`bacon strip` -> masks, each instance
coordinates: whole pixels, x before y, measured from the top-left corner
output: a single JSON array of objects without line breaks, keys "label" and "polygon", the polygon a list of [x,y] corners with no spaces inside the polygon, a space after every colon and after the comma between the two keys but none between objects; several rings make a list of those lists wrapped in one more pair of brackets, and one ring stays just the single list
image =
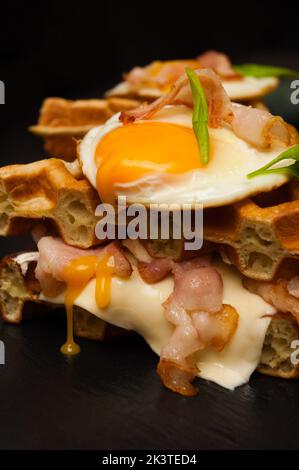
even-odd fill
[{"label": "bacon strip", "polygon": [[238,315],[234,308],[228,305],[222,305],[223,282],[221,277],[216,269],[211,266],[211,256],[207,254],[183,261],[177,262],[168,257],[160,258],[151,257],[139,240],[127,240],[122,243],[137,258],[139,273],[145,282],[152,283],[160,281],[172,271],[174,278],[174,288],[172,293],[164,303],[166,319],[175,326],[174,333],[162,351],[157,371],[166,387],[184,395],[194,395],[198,391],[192,384],[193,379],[198,375],[195,353],[203,349],[208,345],[219,351],[227,344],[237,328],[238,320]]},{"label": "bacon strip", "polygon": [[171,272],[173,265],[173,261],[169,258],[156,258],[149,262],[139,262],[138,265],[139,274],[144,281],[148,283],[155,283],[163,279]]},{"label": "bacon strip", "polygon": [[196,394],[197,390],[192,383],[198,372],[195,353],[209,345],[218,351],[222,349],[236,330],[238,321],[238,313],[230,306],[222,306],[223,285],[221,276],[215,268],[206,265],[208,259],[204,257],[180,263],[173,263],[172,271],[174,275],[174,291],[164,303],[166,319],[176,327],[169,341],[162,350],[157,370],[165,386],[176,392],[189,396]]},{"label": "bacon strip", "polygon": [[[205,91],[209,109],[209,125],[212,127],[218,127],[225,122],[230,122],[233,116],[231,103],[226,93],[218,76],[211,69],[200,69],[195,71],[197,74]],[[193,107],[193,100],[188,78],[184,73],[173,85],[169,93],[159,98],[151,104],[143,104],[134,110],[122,112],[120,116],[120,121],[127,123],[143,119],[148,119],[154,115],[166,105],[175,104],[183,104],[189,107]]]},{"label": "bacon strip", "polygon": [[158,86],[163,88],[164,87],[173,84],[180,76],[184,74],[186,68],[196,69],[200,68],[200,64],[198,64],[197,60],[180,60],[178,61],[169,61],[164,63],[160,69],[160,70],[156,75],[155,80]]},{"label": "bacon strip", "polygon": [[212,50],[210,50],[198,56],[197,60],[203,68],[210,68],[214,70],[220,76],[225,79],[242,79],[243,77],[233,69],[232,64],[229,58],[226,54],[222,53]]},{"label": "bacon strip", "polygon": [[[277,145],[291,146],[299,142],[299,139],[297,130],[285,122],[281,117],[272,115],[268,111],[238,104],[232,103],[226,93],[218,76],[210,69],[198,69],[196,72],[205,91],[209,109],[209,126],[214,128],[226,125],[230,125],[235,134],[253,146],[263,149],[271,148]],[[134,110],[124,111],[120,116],[120,120],[124,123],[133,122],[136,120],[148,119],[152,117],[166,105],[181,104],[191,107],[193,106],[193,99],[188,79],[184,73],[173,85],[169,93],[159,98],[151,104],[143,104]],[[211,54],[204,59],[208,61],[217,60],[212,57]],[[223,70],[227,70],[225,66],[223,61]]]},{"label": "bacon strip", "polygon": [[231,124],[232,128],[236,135],[254,146],[264,149],[272,147],[276,144],[282,144],[286,146],[295,145],[298,141],[298,135],[296,130],[288,124],[279,116],[274,116],[267,111],[238,104],[233,104],[233,118]]},{"label": "bacon strip", "polygon": [[197,60],[191,60],[177,60],[161,62],[159,61],[155,61],[144,67],[134,67],[129,73],[124,75],[124,79],[132,85],[135,86],[140,86],[159,87],[163,89],[164,87],[169,86],[177,80],[180,76],[184,74],[186,67],[197,69],[201,67]]},{"label": "bacon strip", "polygon": [[227,343],[228,343],[235,332],[238,325],[238,313],[231,305],[223,304],[222,309],[214,314],[206,312],[201,312],[193,314],[192,317],[194,323],[201,338],[205,343],[210,345],[215,351],[221,351]]},{"label": "bacon strip", "polygon": [[288,292],[293,296],[299,299],[299,275],[295,276],[291,279],[289,281],[287,285]]},{"label": "bacon strip", "polygon": [[150,283],[154,283],[160,281],[166,277],[170,272],[178,272],[179,269],[183,269],[188,270],[189,266],[194,268],[199,267],[209,266],[210,262],[210,257],[207,255],[199,257],[192,260],[177,263],[170,258],[154,258],[149,262],[138,262],[138,268],[140,275],[145,282]]},{"label": "bacon strip", "polygon": [[139,273],[143,280],[148,283],[155,283],[160,281],[166,277],[171,271],[185,270],[203,267],[210,266],[211,262],[211,258],[210,254],[206,254],[199,256],[198,255],[192,259],[186,260],[179,263],[175,261],[170,257],[152,257],[148,252],[140,240],[128,240],[123,241],[122,243],[133,255],[137,259]]},{"label": "bacon strip", "polygon": [[153,259],[148,252],[146,248],[142,242],[138,239],[134,240],[128,239],[126,239],[122,241],[122,245],[129,250],[131,254],[135,257],[137,261],[142,262],[151,262]]},{"label": "bacon strip", "polygon": [[63,271],[66,265],[72,260],[82,256],[95,255],[101,256],[105,253],[109,253],[114,258],[116,274],[120,277],[129,277],[132,271],[132,268],[117,242],[112,242],[104,247],[93,249],[84,250],[67,245],[61,239],[48,236],[40,239],[38,243],[39,257],[36,268],[35,275],[41,286],[43,293],[49,297],[54,297],[64,288],[63,277]]},{"label": "bacon strip", "polygon": [[137,66],[132,69],[129,73],[124,74],[123,79],[124,77],[124,80],[132,84],[133,85],[139,85],[145,83],[147,83],[150,79],[151,81],[150,67],[153,65],[151,64],[145,67],[141,67]]},{"label": "bacon strip", "polygon": [[299,299],[295,296],[289,290],[290,282],[285,279],[280,279],[275,282],[265,282],[244,278],[244,286],[252,292],[260,296],[267,302],[275,307],[279,311],[284,313],[288,313],[292,314],[299,324]]},{"label": "bacon strip", "polygon": [[122,243],[138,259],[138,270],[144,282],[153,283],[160,281],[172,271],[174,278],[174,291],[164,303],[166,319],[175,326],[174,332],[168,343],[163,348],[157,370],[165,386],[174,391],[189,396],[196,394],[197,390],[192,384],[193,379],[197,376],[198,371],[195,353],[203,349],[208,345],[220,352],[233,335],[238,325],[238,314],[234,308],[229,305],[222,305],[222,297],[223,287],[221,275],[211,265],[211,256],[206,254],[185,261],[177,262],[168,257],[162,258],[151,258],[139,240],[127,240]]},{"label": "bacon strip", "polygon": [[242,79],[243,77],[233,69],[232,63],[226,54],[211,50],[200,55],[195,59],[164,61],[166,62],[155,61],[144,67],[135,67],[128,73],[124,75],[124,79],[132,85],[135,86],[155,86],[164,87],[171,84],[182,75],[187,67],[195,69],[204,68],[210,68],[222,78],[227,80],[232,79]]},{"label": "bacon strip", "polygon": [[103,247],[103,252],[112,256],[113,256],[114,260],[115,268],[115,274],[119,277],[125,278],[129,277],[132,273],[132,267],[129,261],[126,257],[122,250],[120,245],[118,241],[114,241]]},{"label": "bacon strip", "polygon": [[[164,347],[161,352],[161,357],[157,370],[163,382],[167,387],[184,395],[194,395],[197,391],[191,382],[195,377],[197,372],[195,352],[204,349],[205,344],[200,337],[189,312],[198,310],[215,312],[221,308],[222,304],[222,279],[216,270],[207,266],[207,268],[191,269],[183,274],[182,268],[174,271],[174,291],[164,303],[165,313],[167,320],[175,326],[174,332],[168,343]],[[212,298],[211,293],[212,289],[217,293]],[[175,373],[177,364],[178,374]]]}]

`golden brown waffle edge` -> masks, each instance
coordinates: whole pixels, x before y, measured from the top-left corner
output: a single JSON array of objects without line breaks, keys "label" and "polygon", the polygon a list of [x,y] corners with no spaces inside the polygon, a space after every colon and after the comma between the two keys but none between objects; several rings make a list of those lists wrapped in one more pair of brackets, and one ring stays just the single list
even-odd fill
[{"label": "golden brown waffle edge", "polygon": [[264,280],[270,280],[274,278],[279,266],[288,258],[299,259],[299,186],[297,182],[291,182],[269,193],[261,194],[255,197],[241,201],[231,205],[207,210],[204,214],[204,239],[216,243],[223,244],[223,252],[226,258],[235,265],[242,274],[250,278]]},{"label": "golden brown waffle edge", "polygon": [[99,242],[95,235],[95,227],[97,220],[95,216],[95,210],[99,202],[98,194],[91,186],[87,180],[82,177],[79,166],[56,159],[47,159],[28,164],[13,165],[0,168],[0,235],[4,236],[21,234],[30,230],[37,222],[50,221],[64,241],[68,244],[83,248],[87,248]]},{"label": "golden brown waffle edge", "polygon": [[124,111],[136,107],[140,102],[124,98],[112,97],[108,99],[68,100],[61,98],[48,98],[43,101],[41,108],[38,123],[29,128],[32,133],[43,138],[45,151],[51,156],[62,158],[68,161],[73,161],[76,157],[76,145],[78,140],[82,139],[91,128],[102,124],[114,114],[120,111]]},{"label": "golden brown waffle edge", "polygon": [[299,327],[297,322],[292,315],[288,314],[277,313],[272,319],[270,323],[266,334],[259,365],[257,370],[263,374],[275,377],[279,377],[288,379],[295,378],[299,378],[299,364],[292,364],[291,359],[291,354],[295,351],[291,347],[292,342],[299,339]]}]

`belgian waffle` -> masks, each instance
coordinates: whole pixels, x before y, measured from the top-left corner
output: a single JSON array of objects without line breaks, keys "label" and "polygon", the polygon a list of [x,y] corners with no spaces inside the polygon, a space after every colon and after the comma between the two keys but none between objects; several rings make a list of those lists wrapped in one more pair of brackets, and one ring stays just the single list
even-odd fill
[{"label": "belgian waffle", "polygon": [[97,220],[95,216],[95,209],[99,202],[97,193],[83,177],[78,162],[69,163],[53,158],[22,165],[13,165],[0,168],[0,236],[21,234],[27,232],[38,222],[45,220],[55,227],[62,238],[67,244],[83,248],[87,248],[98,242],[95,236],[95,225]]},{"label": "belgian waffle", "polygon": [[45,149],[49,155],[63,158],[68,161],[73,161],[76,157],[76,141],[80,139],[93,127],[102,124],[114,114],[119,111],[124,111],[136,107],[140,102],[123,98],[112,97],[109,99],[101,99],[79,100],[73,101],[60,98],[47,98],[43,103],[40,112],[38,123],[30,127],[31,132],[43,138],[45,145]]},{"label": "belgian waffle", "polygon": [[293,181],[269,193],[264,193],[252,198],[243,200],[234,204],[223,207],[207,210],[204,215],[204,239],[219,244],[223,244],[225,256],[234,264],[243,275],[251,278],[263,280],[271,280],[275,275],[278,268],[285,259],[290,258],[299,259],[299,184]]}]

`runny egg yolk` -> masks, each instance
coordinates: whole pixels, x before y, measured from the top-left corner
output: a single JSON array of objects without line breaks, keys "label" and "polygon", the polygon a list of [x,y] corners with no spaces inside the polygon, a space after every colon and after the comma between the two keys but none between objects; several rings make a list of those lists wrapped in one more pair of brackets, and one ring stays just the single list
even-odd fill
[{"label": "runny egg yolk", "polygon": [[96,277],[96,283],[95,294],[96,302],[99,308],[104,308],[109,304],[110,300],[111,280],[114,273],[114,265],[113,258],[110,254],[106,254],[100,258],[94,255],[84,256],[71,260],[65,267],[63,271],[62,277],[67,286],[64,300],[67,314],[67,338],[65,343],[61,348],[61,352],[68,355],[74,355],[80,352],[80,346],[75,343],[73,333],[73,306],[76,299],[80,294],[92,278]]},{"label": "runny egg yolk", "polygon": [[192,128],[170,123],[152,121],[129,124],[117,128],[106,134],[98,143],[94,156],[97,168],[97,189],[101,200],[105,203],[114,203],[117,196],[117,189],[141,179],[149,175],[181,175],[201,167],[200,155],[197,141]]}]

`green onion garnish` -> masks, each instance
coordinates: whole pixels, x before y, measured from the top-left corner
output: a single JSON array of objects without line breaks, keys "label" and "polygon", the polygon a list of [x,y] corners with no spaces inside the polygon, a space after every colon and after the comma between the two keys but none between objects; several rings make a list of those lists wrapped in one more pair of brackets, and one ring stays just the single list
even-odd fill
[{"label": "green onion garnish", "polygon": [[[299,179],[299,143],[289,149],[280,154],[280,155],[264,166],[257,170],[248,174],[247,177],[249,179],[260,175],[273,174],[273,173],[284,174],[295,177]],[[292,159],[296,161],[289,166],[278,168],[271,168],[274,164],[286,159]]]},{"label": "green onion garnish", "polygon": [[186,67],[186,74],[190,82],[191,89],[193,98],[194,106],[192,121],[194,133],[195,134],[200,152],[200,159],[203,166],[204,166],[209,162],[210,154],[209,144],[208,121],[208,107],[204,90],[198,77],[194,70]]},{"label": "green onion garnish", "polygon": [[243,64],[241,65],[233,65],[234,69],[242,75],[247,76],[252,76],[257,78],[274,76],[275,77],[299,77],[299,71],[293,70],[288,68],[265,65],[253,64]]}]

